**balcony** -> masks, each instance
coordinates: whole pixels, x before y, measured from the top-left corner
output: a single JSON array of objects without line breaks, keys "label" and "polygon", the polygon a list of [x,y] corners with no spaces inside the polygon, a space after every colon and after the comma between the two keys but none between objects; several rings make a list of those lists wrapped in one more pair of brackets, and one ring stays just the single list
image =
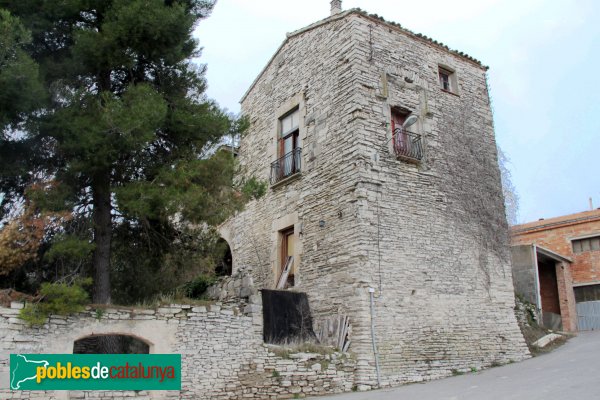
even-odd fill
[{"label": "balcony", "polygon": [[301,148],[296,148],[277,160],[271,163],[270,183],[273,185],[299,173],[301,170]]},{"label": "balcony", "polygon": [[406,130],[401,128],[398,128],[394,130],[393,144],[394,152],[398,158],[404,159],[408,161],[418,162],[422,159],[423,155],[422,139],[421,135]]}]

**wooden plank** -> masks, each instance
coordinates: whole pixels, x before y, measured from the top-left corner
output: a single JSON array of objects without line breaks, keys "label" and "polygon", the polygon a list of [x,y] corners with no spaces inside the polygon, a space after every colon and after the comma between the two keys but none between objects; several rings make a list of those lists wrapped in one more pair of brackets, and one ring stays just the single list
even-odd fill
[{"label": "wooden plank", "polygon": [[293,256],[288,256],[286,262],[284,269],[282,273],[276,286],[276,289],[284,289],[286,283],[293,263]]}]

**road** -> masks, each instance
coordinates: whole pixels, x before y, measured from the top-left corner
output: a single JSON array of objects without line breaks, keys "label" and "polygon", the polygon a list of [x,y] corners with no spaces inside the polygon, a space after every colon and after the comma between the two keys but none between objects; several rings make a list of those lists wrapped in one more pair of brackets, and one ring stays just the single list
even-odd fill
[{"label": "road", "polygon": [[412,384],[397,388],[313,398],[315,400],[406,400],[416,399],[421,400],[527,400],[600,399],[600,331],[582,332],[554,351],[522,362],[489,369],[481,372],[448,378],[421,384]]}]

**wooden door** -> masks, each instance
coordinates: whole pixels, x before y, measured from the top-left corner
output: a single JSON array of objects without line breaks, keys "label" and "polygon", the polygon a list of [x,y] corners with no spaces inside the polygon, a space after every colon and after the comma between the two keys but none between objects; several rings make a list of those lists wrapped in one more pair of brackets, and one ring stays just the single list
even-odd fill
[{"label": "wooden door", "polygon": [[[283,252],[282,256],[281,271],[285,266],[285,264],[288,257],[294,257],[295,241],[294,233],[293,228],[283,233],[284,238],[283,243]],[[289,275],[293,275],[295,271],[295,263],[294,261]]]},{"label": "wooden door", "polygon": [[395,149],[406,149],[408,145],[408,139],[403,127],[403,125],[406,120],[408,114],[392,110],[392,120],[391,118],[393,144]]}]

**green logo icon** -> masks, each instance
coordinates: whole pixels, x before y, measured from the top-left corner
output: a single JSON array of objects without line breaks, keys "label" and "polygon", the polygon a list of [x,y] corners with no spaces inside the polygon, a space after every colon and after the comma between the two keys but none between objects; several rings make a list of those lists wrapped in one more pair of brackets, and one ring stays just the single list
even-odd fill
[{"label": "green logo icon", "polygon": [[10,389],[15,390],[181,390],[181,354],[10,354]]}]

